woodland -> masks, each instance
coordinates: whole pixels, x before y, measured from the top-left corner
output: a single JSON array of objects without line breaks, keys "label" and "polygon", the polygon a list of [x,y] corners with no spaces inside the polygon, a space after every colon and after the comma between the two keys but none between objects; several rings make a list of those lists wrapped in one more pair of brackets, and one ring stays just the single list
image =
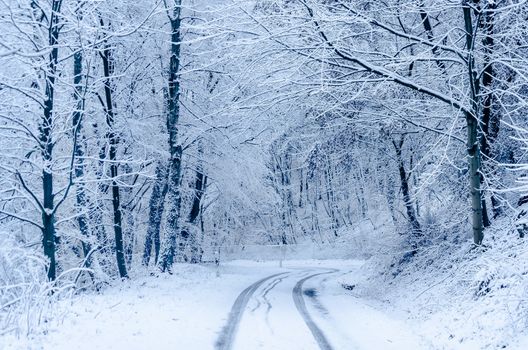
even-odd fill
[{"label": "woodland", "polygon": [[[377,270],[394,278],[442,266],[469,265],[483,257],[519,268],[502,273],[495,262],[488,263],[467,286],[480,298],[513,283],[526,293],[528,214],[528,2],[520,0],[119,0],[1,0],[0,5],[0,335],[18,327],[21,314],[66,292],[102,291],[112,284],[151,275],[171,274],[178,264],[220,264],[227,251],[244,247],[293,247],[303,244],[334,247],[335,255],[345,258],[362,254],[387,260]],[[350,232],[366,225],[372,228],[359,239]],[[524,293],[519,298],[524,313],[528,307]],[[496,276],[507,276],[509,283],[494,282]]]}]

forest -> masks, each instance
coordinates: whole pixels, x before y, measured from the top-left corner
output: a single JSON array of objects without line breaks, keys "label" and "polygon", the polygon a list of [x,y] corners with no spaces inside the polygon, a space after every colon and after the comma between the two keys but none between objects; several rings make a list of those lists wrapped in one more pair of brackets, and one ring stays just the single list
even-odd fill
[{"label": "forest", "polygon": [[[270,317],[281,299],[274,285],[297,282],[287,296],[295,317],[306,319],[295,334],[308,343],[288,343],[273,332],[262,331],[263,349],[474,349],[525,348],[528,344],[528,247],[524,237],[528,232],[528,4],[526,0],[29,0],[0,0],[0,349],[68,349],[69,332],[60,330],[71,314],[84,315],[90,304],[110,309],[102,300],[128,300],[127,293],[145,293],[145,300],[158,300],[159,306],[142,305],[145,309],[164,308],[166,294],[176,293],[175,317],[185,319],[194,305],[224,304],[228,308],[195,319],[196,324],[212,324],[204,344],[196,343],[201,331],[189,331],[183,349],[257,349],[249,325],[260,322],[250,308],[262,288]],[[331,324],[357,329],[352,321],[367,316],[380,324],[364,331],[370,338],[349,335],[339,340]],[[401,326],[418,343],[373,343],[378,327],[399,335]],[[145,322],[160,322],[159,334],[173,334],[161,317],[139,313]],[[332,306],[370,299],[373,310]],[[108,324],[103,328],[130,340],[132,330]],[[145,349],[155,344],[145,341],[107,349]],[[388,312],[412,310],[393,327]],[[334,318],[325,329],[325,315],[316,316],[319,306]],[[184,345],[185,328],[172,340]],[[204,292],[220,289],[221,301]],[[156,336],[160,349],[173,343]],[[291,326],[276,321],[275,328],[284,330]],[[78,320],[80,327],[98,323]]]}]

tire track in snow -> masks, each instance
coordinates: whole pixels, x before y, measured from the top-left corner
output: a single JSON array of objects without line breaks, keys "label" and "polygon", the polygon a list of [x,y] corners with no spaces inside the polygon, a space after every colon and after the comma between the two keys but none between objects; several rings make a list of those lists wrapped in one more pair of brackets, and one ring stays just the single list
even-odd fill
[{"label": "tire track in snow", "polygon": [[262,299],[264,303],[266,303],[268,310],[272,308],[272,306],[267,298],[267,294],[278,284],[287,276],[283,276],[272,280],[268,283],[262,287],[260,293],[254,298],[256,301],[256,305],[252,308],[250,310],[251,313],[253,313],[258,309],[261,307],[262,303],[260,299]]},{"label": "tire track in snow", "polygon": [[283,272],[266,277],[252,284],[239,294],[232,307],[227,321],[218,338],[215,344],[215,349],[220,350],[231,350],[237,330],[244,311],[253,293],[263,284],[267,281],[275,277],[286,274],[288,272]]},{"label": "tire track in snow", "polygon": [[269,295],[267,294],[287,277],[285,275],[274,280],[273,281],[260,296],[261,297],[262,297],[265,302],[267,307],[266,309],[265,320],[268,327],[272,332],[273,334],[273,328],[269,321],[269,315],[272,308],[273,307],[270,301],[267,296]]},{"label": "tire track in snow", "polygon": [[339,270],[332,269],[331,271],[316,273],[299,280],[292,291],[293,300],[297,309],[301,315],[304,321],[310,330],[321,350],[331,350],[333,349],[326,337],[320,328],[317,326],[308,312],[305,301],[303,295],[303,284],[308,280],[317,276],[333,273],[337,272]]}]

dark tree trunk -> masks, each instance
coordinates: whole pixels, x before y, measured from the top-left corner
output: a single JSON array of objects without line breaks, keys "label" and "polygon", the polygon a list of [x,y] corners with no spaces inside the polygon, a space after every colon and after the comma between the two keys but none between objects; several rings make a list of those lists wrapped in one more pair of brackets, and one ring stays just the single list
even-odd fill
[{"label": "dark tree trunk", "polygon": [[165,204],[165,199],[168,188],[168,176],[167,167],[160,162],[157,167],[156,172],[157,177],[152,191],[149,203],[149,219],[147,232],[145,242],[142,264],[148,267],[152,253],[152,246],[154,245],[155,258],[154,263],[157,264],[160,246],[160,232],[161,222]]},{"label": "dark tree trunk", "polygon": [[[169,146],[170,152],[169,169],[168,192],[169,209],[167,217],[167,230],[163,243],[160,259],[159,266],[162,272],[170,269],[174,261],[176,252],[177,236],[181,233],[179,227],[179,223],[181,204],[180,181],[181,183],[181,167],[182,147],[178,143],[178,125],[180,108],[179,104],[180,90],[179,72],[180,66],[181,32],[180,34],[181,20],[181,0],[175,0],[172,15],[170,19],[171,25],[171,52],[169,72],[169,82],[167,127],[169,135]],[[185,246],[186,242],[186,237],[181,237],[180,247]]]},{"label": "dark tree trunk", "polygon": [[[494,10],[498,7],[495,3],[489,2],[484,10],[483,16],[479,24],[485,35],[483,40],[484,50],[483,60],[484,70],[482,76],[482,84],[483,92],[481,129],[482,133],[481,138],[481,149],[483,162],[486,162],[488,172],[492,174],[496,172],[496,168],[493,149],[493,146],[498,136],[501,118],[499,113],[493,110],[494,100],[494,96],[491,90],[494,83],[494,68],[492,60],[492,55],[495,48],[494,37]],[[492,192],[491,197],[493,216],[495,218],[501,215],[502,211],[500,206],[500,202]],[[487,227],[490,223],[486,213],[484,220],[484,226]],[[480,4],[479,0],[474,3]]]},{"label": "dark tree trunk", "polygon": [[43,248],[45,256],[49,259],[49,264],[47,274],[48,279],[52,281],[56,279],[56,249],[55,214],[53,184],[53,174],[50,168],[53,160],[53,149],[54,145],[52,137],[52,133],[54,113],[54,96],[58,58],[58,42],[60,30],[59,19],[62,2],[61,0],[53,0],[49,24],[49,46],[51,50],[49,57],[48,68],[46,73],[44,110],[42,122],[39,128],[39,132],[42,148],[41,152],[44,163],[44,167],[42,172],[43,190],[43,210],[42,214],[43,228]]},{"label": "dark tree trunk", "polygon": [[299,171],[300,175],[299,177],[300,181],[299,190],[299,197],[298,206],[299,208],[303,208],[303,194],[304,182],[303,184],[304,179],[302,167]]},{"label": "dark tree trunk", "polygon": [[125,231],[127,240],[125,244],[125,248],[126,266],[132,266],[134,248],[136,244],[135,223],[135,219],[134,212],[133,208],[124,207],[124,209],[126,220],[126,226],[127,230]]},{"label": "dark tree trunk", "polygon": [[[73,126],[75,135],[79,135],[82,128],[82,120],[84,113],[84,106],[83,89],[81,85],[82,79],[82,52],[80,51],[74,53],[74,85],[75,89],[74,98],[76,102],[76,108],[73,114]],[[83,237],[82,246],[84,256],[86,260],[84,264],[85,267],[90,267],[90,259],[88,259],[91,248],[89,241],[90,233],[87,216],[85,212],[89,206],[88,201],[83,183],[77,183],[76,190],[76,200],[78,208],[82,212],[77,219],[81,236]],[[82,143],[75,138],[77,142],[73,145],[74,149],[74,156],[76,160],[74,171],[76,179],[82,179],[84,176],[84,166],[83,161],[84,151],[82,145]]]},{"label": "dark tree trunk", "polygon": [[[113,209],[113,217],[115,241],[116,260],[120,277],[124,278],[128,277],[126,266],[123,238],[123,233],[122,216],[120,200],[120,190],[117,181],[118,174],[117,153],[118,137],[114,130],[114,126],[115,118],[113,100],[113,90],[110,82],[114,72],[114,63],[110,48],[106,43],[101,55],[103,64],[105,81],[104,85],[105,97],[105,102],[106,122],[109,129],[107,135],[109,146],[109,150],[108,154],[110,163],[112,203]],[[104,26],[102,19],[101,20],[101,25]]]},{"label": "dark tree trunk", "polygon": [[[434,37],[433,28],[431,23],[429,14],[425,10],[423,2],[420,2],[420,15],[422,22],[424,28],[429,42],[434,43]],[[436,62],[438,66],[443,71],[447,70],[446,69],[444,62],[440,60],[437,60]],[[432,50],[432,51],[435,56],[439,56],[439,51],[437,47],[433,45]]]},{"label": "dark tree trunk", "polygon": [[282,224],[280,235],[278,238],[279,244],[289,244],[288,236],[288,232],[290,233],[289,237],[293,238],[294,234],[292,222],[293,210],[294,209],[293,198],[291,191],[291,158],[287,150],[283,156],[280,153],[279,147],[275,148],[273,156],[273,171],[275,179],[277,179],[275,183],[275,190],[281,198],[280,208],[277,209],[281,218]]},{"label": "dark tree trunk", "polygon": [[[169,210],[167,216],[167,231],[164,239],[159,262],[160,268],[163,272],[170,270],[176,256],[177,248],[179,252],[183,251],[187,243],[188,235],[181,235],[179,223],[181,204],[180,184],[181,174],[181,160],[182,150],[181,146],[178,146],[174,153],[173,159],[171,159],[168,186],[168,194]],[[178,236],[180,234],[180,242],[177,242]]]},{"label": "dark tree trunk", "polygon": [[475,65],[473,45],[474,41],[471,8],[468,3],[469,0],[463,0],[463,11],[466,34],[466,48],[468,52],[467,63],[468,61],[468,78],[470,86],[472,113],[466,111],[465,115],[467,126],[467,149],[469,161],[470,192],[471,202],[473,233],[474,243],[478,245],[482,244],[484,224],[484,214],[485,210],[483,200],[482,192],[480,186],[481,182],[481,169],[480,148],[478,136],[479,131],[478,114],[478,108],[479,82],[475,75]]},{"label": "dark tree trunk", "polygon": [[330,172],[331,171],[330,166],[330,162],[327,158],[324,165],[325,167],[323,174],[325,185],[326,201],[327,205],[325,207],[328,215],[331,220],[331,229],[335,237],[339,236],[338,235],[337,231],[339,227],[339,221],[337,217],[334,197],[332,184]]},{"label": "dark tree trunk", "polygon": [[205,190],[207,179],[202,170],[198,170],[196,173],[193,202],[190,214],[189,215],[188,222],[194,225],[200,213],[201,207],[201,201],[203,197]]},{"label": "dark tree trunk", "polygon": [[[202,201],[206,186],[207,178],[204,174],[202,169],[198,169],[196,173],[194,192],[193,200],[191,210],[188,217],[189,232],[187,234],[182,232],[182,237],[190,234],[192,242],[192,250],[190,260],[191,263],[196,263],[200,262],[201,249],[201,241],[197,238],[198,226],[197,219],[201,217]],[[201,228],[199,229],[203,230],[203,223]]]},{"label": "dark tree trunk", "polygon": [[398,143],[393,139],[392,142],[396,152],[396,158],[398,165],[398,169],[400,180],[400,184],[403,197],[404,204],[406,208],[407,217],[410,225],[412,229],[414,236],[420,236],[422,233],[420,224],[417,217],[411,196],[407,172],[406,171],[402,155],[402,147],[404,142],[404,138],[402,135]]}]

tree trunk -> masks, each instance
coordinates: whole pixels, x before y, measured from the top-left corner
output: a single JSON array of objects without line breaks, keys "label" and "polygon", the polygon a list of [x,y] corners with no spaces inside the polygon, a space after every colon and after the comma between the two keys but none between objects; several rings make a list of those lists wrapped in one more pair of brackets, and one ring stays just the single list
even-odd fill
[{"label": "tree trunk", "polygon": [[[181,23],[181,0],[175,0],[171,18],[171,52],[169,72],[169,83],[168,106],[167,127],[169,135],[169,146],[170,152],[168,189],[169,211],[167,217],[167,223],[166,234],[164,238],[159,265],[161,271],[169,270],[173,263],[176,251],[176,244],[177,236],[181,233],[179,227],[179,221],[181,205],[180,183],[181,181],[181,167],[182,147],[178,143],[178,132],[180,83],[179,79],[180,59],[180,48],[181,35],[180,31]],[[186,237],[181,237],[180,247],[185,246]]]},{"label": "tree trunk", "polygon": [[168,174],[166,166],[160,162],[157,167],[156,172],[157,177],[152,191],[149,203],[150,212],[149,213],[149,220],[144,249],[143,258],[143,265],[148,267],[151,258],[152,246],[154,243],[155,259],[155,264],[157,264],[159,252],[159,242],[161,222],[165,204],[165,199],[168,189]]},{"label": "tree trunk", "polygon": [[136,233],[135,226],[135,219],[134,212],[133,208],[129,208],[125,207],[124,209],[126,221],[126,226],[127,230],[125,231],[127,240],[125,243],[125,249],[126,265],[131,267],[133,260],[133,254],[137,241],[135,231]]},{"label": "tree trunk", "polygon": [[325,183],[326,200],[327,204],[326,206],[328,215],[331,220],[331,229],[335,237],[338,237],[338,233],[337,231],[340,226],[339,220],[337,216],[337,211],[331,177],[330,170],[331,172],[331,165],[328,157],[325,157],[325,161],[323,166],[326,168],[323,171],[323,176]]},{"label": "tree trunk", "polygon": [[477,137],[478,133],[478,126],[474,116],[472,115],[466,115],[468,139],[467,147],[468,151],[469,161],[470,191],[472,214],[473,233],[474,243],[480,245],[483,239],[483,217],[482,196],[480,188],[481,181],[480,170],[480,155]]},{"label": "tree trunk", "polygon": [[[114,71],[114,63],[109,46],[106,43],[101,55],[103,63],[105,81],[104,85],[105,95],[105,102],[106,122],[109,129],[107,135],[109,146],[109,152],[110,170],[112,182],[111,183],[112,199],[116,257],[117,265],[120,277],[124,279],[128,277],[126,266],[123,238],[122,216],[120,200],[120,190],[117,181],[118,174],[117,153],[118,137],[114,130],[115,117],[112,98],[113,92],[111,81]],[[101,18],[101,25],[104,25]]]},{"label": "tree trunk", "polygon": [[[425,10],[424,5],[422,0],[419,5],[420,7],[420,15],[422,22],[424,28],[429,42],[434,43],[434,37],[433,28],[430,19],[429,15]],[[445,73],[446,69],[445,64],[440,60],[436,60],[436,63],[440,69],[441,68]],[[439,55],[439,51],[437,47],[433,45],[432,50],[433,54],[438,57]]]},{"label": "tree trunk", "polygon": [[[186,235],[190,235],[191,239],[191,246],[192,248],[190,260],[191,263],[197,263],[201,260],[199,259],[201,249],[200,242],[196,236],[196,232],[199,232],[197,225],[197,220],[201,215],[202,204],[202,200],[205,190],[207,178],[204,174],[202,169],[200,167],[196,173],[193,201],[190,213],[188,219],[189,231]],[[186,234],[182,233],[182,236],[185,236]]]},{"label": "tree trunk", "polygon": [[468,71],[471,94],[472,113],[466,112],[465,115],[467,126],[467,145],[469,168],[471,205],[472,211],[473,238],[475,244],[480,245],[483,239],[483,233],[484,224],[482,192],[480,188],[481,178],[480,150],[478,136],[478,99],[479,83],[475,76],[475,72],[473,50],[473,27],[471,13],[471,8],[468,4],[468,0],[463,0],[463,10],[466,34],[466,46],[468,53]]},{"label": "tree trunk", "polygon": [[395,207],[396,197],[395,193],[396,183],[395,185],[394,180],[391,176],[387,176],[387,189],[386,196],[388,208],[391,215],[391,216],[394,226],[397,226],[398,221],[397,220],[395,211]]},{"label": "tree trunk", "polygon": [[196,173],[193,202],[190,214],[189,215],[188,222],[194,225],[200,213],[201,207],[201,201],[204,194],[207,181],[207,176],[205,176],[203,172],[200,168]]},{"label": "tree trunk", "polygon": [[[494,96],[491,90],[493,86],[494,74],[494,68],[492,59],[492,55],[495,48],[494,37],[494,13],[489,11],[496,10],[497,6],[494,2],[489,2],[484,10],[483,19],[479,22],[485,36],[483,41],[484,49],[484,54],[483,61],[484,69],[482,77],[483,96],[482,107],[482,116],[481,127],[482,131],[481,142],[482,161],[487,163],[488,172],[492,174],[496,172],[496,168],[493,149],[493,146],[498,136],[500,124],[500,117],[499,113],[493,111],[494,100]],[[491,197],[493,216],[495,218],[501,215],[500,202],[492,192]],[[489,219],[484,221],[484,227],[489,226]],[[475,3],[480,4],[479,0]]]},{"label": "tree trunk", "polygon": [[396,158],[398,165],[398,169],[400,180],[401,189],[403,197],[404,204],[406,208],[407,217],[412,230],[413,236],[420,236],[422,233],[420,224],[417,217],[411,196],[407,173],[405,167],[402,155],[402,148],[404,140],[403,134],[398,142],[392,140],[392,142],[396,151]]},{"label": "tree trunk", "polygon": [[[74,53],[74,88],[75,86],[74,99],[76,102],[76,108],[73,114],[73,123],[74,133],[78,135],[82,127],[82,120],[84,113],[84,98],[82,97],[83,89],[81,85],[82,79],[82,51],[78,51]],[[84,240],[82,240],[82,248],[85,259],[88,259],[84,264],[85,267],[90,267],[90,263],[89,254],[91,250],[91,246],[88,241],[90,237],[87,215],[83,212],[77,217],[80,233]],[[84,152],[81,142],[74,138],[77,142],[73,145],[74,149],[74,156],[77,161],[74,168],[75,178],[80,179],[84,178],[84,165],[82,159]],[[76,191],[76,198],[77,206],[80,211],[86,211],[89,206],[84,186],[83,184],[77,182]]]},{"label": "tree trunk", "polygon": [[53,149],[54,145],[52,137],[52,133],[54,114],[54,95],[57,70],[58,56],[58,42],[60,30],[59,20],[59,14],[61,10],[62,0],[53,0],[49,23],[49,46],[51,50],[49,57],[48,68],[46,74],[44,110],[42,122],[39,128],[39,134],[42,147],[41,153],[43,158],[44,166],[42,173],[43,187],[43,210],[42,214],[43,228],[43,247],[44,253],[49,261],[47,276],[50,281],[54,281],[56,277],[56,249],[55,214],[53,184],[53,174],[51,168],[53,161]]},{"label": "tree trunk", "polygon": [[168,201],[170,206],[167,216],[167,225],[166,232],[161,250],[161,254],[159,263],[161,271],[164,272],[170,269],[174,262],[177,248],[181,252],[186,245],[188,236],[181,236],[181,241],[177,244],[177,238],[181,233],[179,229],[179,220],[181,205],[180,180],[181,176],[181,160],[182,150],[181,146],[178,146],[175,151],[170,163],[170,177],[168,183]]}]

